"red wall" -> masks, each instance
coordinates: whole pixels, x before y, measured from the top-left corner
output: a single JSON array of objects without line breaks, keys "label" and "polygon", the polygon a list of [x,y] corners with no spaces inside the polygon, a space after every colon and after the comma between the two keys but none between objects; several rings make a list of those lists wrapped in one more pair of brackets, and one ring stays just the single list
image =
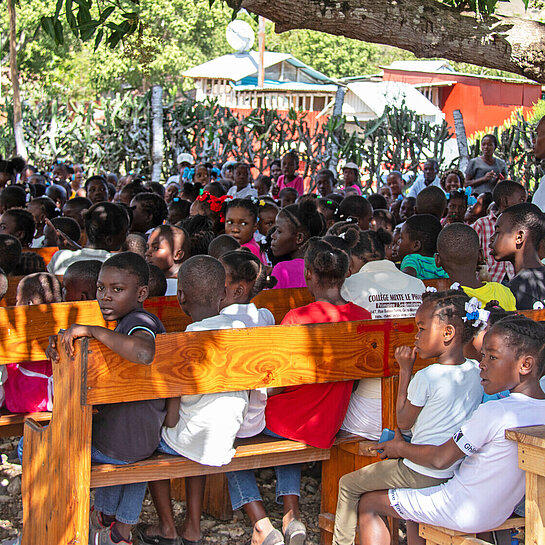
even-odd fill
[{"label": "red wall", "polygon": [[541,88],[540,84],[524,83],[513,83],[500,80],[461,75],[453,73],[435,74],[384,69],[384,80],[398,81],[412,84],[417,83],[435,83],[443,81],[456,81],[452,86],[439,87],[440,107],[445,114],[447,123],[454,128],[452,112],[458,108],[462,112],[467,135],[469,136],[478,131],[503,124],[510,117],[513,112],[522,106],[525,115],[541,97]]}]

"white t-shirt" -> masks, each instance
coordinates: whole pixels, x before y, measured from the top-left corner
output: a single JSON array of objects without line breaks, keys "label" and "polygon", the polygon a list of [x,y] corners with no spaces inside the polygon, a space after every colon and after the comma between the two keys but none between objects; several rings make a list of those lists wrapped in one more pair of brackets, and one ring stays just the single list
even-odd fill
[{"label": "white t-shirt", "polygon": [[106,261],[113,254],[103,249],[83,248],[80,250],[60,250],[56,252],[53,255],[47,267],[48,272],[57,275],[63,275],[68,267],[73,263],[84,260],[98,260],[102,262]]},{"label": "white t-shirt", "polygon": [[422,301],[422,294],[426,289],[422,280],[413,277],[398,270],[393,262],[385,260],[367,262],[358,272],[346,279],[341,290],[341,294],[345,299],[370,311],[374,319],[386,319],[414,317]]},{"label": "white t-shirt", "polygon": [[505,439],[505,430],[517,427],[541,425],[545,424],[545,400],[538,400],[519,393],[513,393],[508,397],[480,405],[469,419],[454,436],[457,445],[466,456],[454,473],[453,478],[441,485],[424,489],[397,489],[389,491],[390,503],[403,518],[415,521],[448,528],[466,533],[482,532],[501,525],[511,514],[525,493],[525,475],[518,465],[518,443]]},{"label": "white t-shirt", "polygon": [[[371,312],[373,319],[388,319],[414,317],[422,301],[422,294],[425,290],[425,286],[421,280],[401,272],[396,268],[395,264],[388,260],[370,261],[362,267],[359,272],[346,279],[341,290],[342,296],[348,301],[367,309]],[[379,438],[382,430],[381,395],[381,379],[374,378],[360,380],[357,389],[352,393],[348,409],[341,429],[375,440]]]},{"label": "white t-shirt", "polygon": [[440,184],[440,179],[437,175],[433,181],[427,186],[425,182],[424,175],[420,174],[416,179],[412,186],[409,188],[407,196],[410,197],[416,198],[419,193],[425,188],[431,185],[438,187],[443,190]]},{"label": "white t-shirt", "polygon": [[170,296],[177,295],[177,278],[166,278],[167,285],[167,289],[165,295],[166,296]]},{"label": "white t-shirt", "polygon": [[[170,447],[181,455],[205,465],[216,466],[224,465],[230,462],[235,453],[234,442],[237,433],[243,421],[248,405],[248,391],[243,391],[188,395],[181,396],[179,415],[179,420],[176,426],[172,428],[162,427],[162,438]],[[246,327],[242,321],[230,316],[220,314],[188,325],[186,331],[200,331],[239,328]]]},{"label": "white t-shirt", "polygon": [[[265,416],[265,411],[267,400],[267,388],[260,388],[258,389],[249,391],[249,400],[248,409],[243,422],[236,436],[242,438],[254,436],[262,432],[266,425]],[[249,304],[233,304],[221,310],[220,315],[229,316],[236,320],[244,323],[244,327],[254,327],[275,325],[275,319],[271,312],[265,308],[258,309],[253,302]]]},{"label": "white t-shirt", "polygon": [[[433,364],[417,372],[409,384],[407,397],[411,404],[422,408],[412,428],[411,444],[423,444],[440,445],[448,440],[472,414],[482,401],[483,391],[480,381],[480,372],[478,361],[466,359],[464,363],[457,365],[451,365]],[[438,478],[450,478],[459,462],[448,468],[440,470],[425,467],[405,459],[404,464],[420,474]]]},{"label": "white t-shirt", "polygon": [[538,189],[535,192],[532,198],[532,203],[539,207],[545,213],[545,176],[541,178]]},{"label": "white t-shirt", "polygon": [[246,187],[239,191],[237,191],[237,187],[234,185],[228,190],[227,195],[231,196],[234,198],[246,198],[257,197],[257,190],[249,184]]}]

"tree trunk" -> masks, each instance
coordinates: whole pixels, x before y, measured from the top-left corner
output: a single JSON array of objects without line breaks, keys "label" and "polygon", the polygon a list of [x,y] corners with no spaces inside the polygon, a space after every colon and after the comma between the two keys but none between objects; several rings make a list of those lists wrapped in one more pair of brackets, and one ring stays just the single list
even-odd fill
[{"label": "tree trunk", "polygon": [[10,76],[12,85],[13,99],[14,127],[14,133],[16,145],[16,154],[27,160],[27,151],[23,132],[22,109],[20,94],[19,79],[17,64],[16,31],[16,16],[14,0],[7,0],[10,30],[9,42]]},{"label": "tree trunk", "polygon": [[[335,97],[335,101],[333,111],[333,118],[340,118],[342,115],[342,110],[344,102],[346,87],[339,85],[337,89]],[[330,158],[328,168],[334,172],[337,171],[339,147],[333,139],[331,143],[330,154]]]},{"label": "tree trunk", "polygon": [[454,110],[453,114],[457,144],[458,149],[459,153],[459,169],[465,174],[466,169],[469,161],[469,155],[467,139],[464,122],[463,120],[463,116],[460,110]]},{"label": "tree trunk", "polygon": [[163,106],[162,101],[163,89],[159,84],[152,87],[151,102],[152,126],[152,163],[151,180],[154,182],[159,182],[161,177],[162,165],[164,152],[163,133]]},{"label": "tree trunk", "polygon": [[[435,0],[277,0],[273,2],[266,0],[242,0],[240,7],[265,17],[276,23],[276,32],[282,32],[293,29],[306,28],[369,42],[389,45],[411,51],[418,57],[438,57],[516,73],[541,83],[545,83],[545,24],[515,17],[492,16],[478,19],[472,14],[464,14]],[[227,0],[231,4],[240,4],[240,0]]]}]

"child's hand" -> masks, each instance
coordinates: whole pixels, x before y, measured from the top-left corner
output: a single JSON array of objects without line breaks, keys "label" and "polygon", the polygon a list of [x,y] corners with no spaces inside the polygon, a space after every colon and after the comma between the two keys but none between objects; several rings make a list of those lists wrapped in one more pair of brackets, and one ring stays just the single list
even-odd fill
[{"label": "child's hand", "polygon": [[[48,346],[45,351],[45,354],[48,359],[57,364],[59,360],[59,356],[57,348],[58,335],[50,335],[49,338],[49,342]],[[64,332],[64,330],[60,330],[59,333]]]},{"label": "child's hand", "polygon": [[74,351],[74,343],[76,339],[83,337],[93,337],[92,330],[91,326],[82,325],[74,324],[65,331],[59,332],[60,336],[59,342],[63,345],[68,355],[73,359]]},{"label": "child's hand", "polygon": [[413,368],[416,358],[416,347],[400,346],[395,349],[394,355],[397,362],[401,370],[405,370],[411,372]]},{"label": "child's hand", "polygon": [[63,240],[66,246],[66,249],[75,250],[80,250],[82,247],[78,243],[74,241],[67,235],[62,231],[56,228],[48,218],[45,218],[45,222],[50,228],[54,230],[57,236]]},{"label": "child's hand", "polygon": [[403,438],[399,428],[396,428],[394,437],[392,440],[380,443],[378,443],[377,449],[382,449],[383,451],[380,455],[381,459],[390,458],[402,458],[403,456],[401,453],[401,447],[407,443]]}]

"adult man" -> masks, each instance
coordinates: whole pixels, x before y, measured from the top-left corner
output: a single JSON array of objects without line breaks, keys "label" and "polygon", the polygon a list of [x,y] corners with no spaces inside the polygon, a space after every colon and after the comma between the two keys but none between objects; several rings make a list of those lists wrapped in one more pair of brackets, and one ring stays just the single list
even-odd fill
[{"label": "adult man", "polygon": [[431,185],[435,185],[441,189],[440,180],[438,176],[439,167],[437,161],[430,159],[424,163],[423,169],[423,173],[418,176],[413,184],[409,189],[408,196],[416,198],[422,189]]}]

